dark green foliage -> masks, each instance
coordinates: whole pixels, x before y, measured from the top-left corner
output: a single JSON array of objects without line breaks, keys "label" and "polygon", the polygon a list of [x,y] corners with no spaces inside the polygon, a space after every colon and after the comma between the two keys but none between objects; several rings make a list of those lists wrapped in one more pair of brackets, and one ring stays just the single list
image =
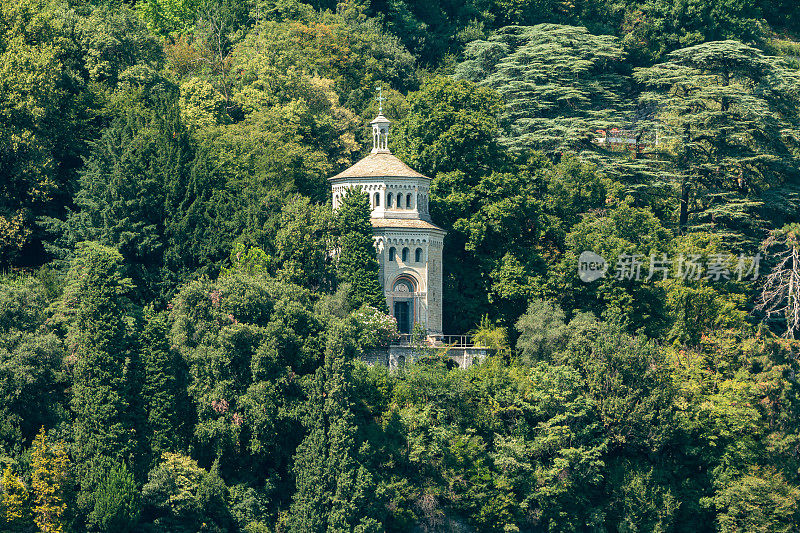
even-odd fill
[{"label": "dark green foliage", "polygon": [[44,258],[41,249],[42,232],[34,225],[37,216],[64,216],[64,207],[69,205],[75,190],[77,172],[88,149],[87,140],[95,135],[90,119],[98,107],[84,76],[76,20],[63,2],[15,1],[3,3],[0,13],[0,74],[4,81],[0,90],[0,217],[0,264],[5,268],[12,264],[40,264]]},{"label": "dark green foliage", "polygon": [[568,150],[582,151],[591,148],[591,140],[597,135],[597,130],[624,126],[625,111],[631,108],[627,85],[625,55],[617,38],[606,35],[594,36],[584,28],[545,24],[529,27],[512,26],[501,29],[487,41],[473,41],[464,49],[467,60],[457,66],[457,76],[494,89],[503,99],[506,108],[500,115],[503,142],[516,150],[533,149],[551,154]]},{"label": "dark green foliage", "polygon": [[94,243],[81,243],[71,264],[61,305],[69,318],[68,343],[71,352],[68,361],[72,368],[73,382],[70,404],[75,414],[74,431],[75,446],[74,455],[83,467],[93,460],[110,459],[118,462],[135,460],[138,445],[135,435],[136,407],[134,398],[140,393],[139,367],[127,296],[132,289],[131,281],[123,275],[123,258],[116,250]]},{"label": "dark green foliage", "polygon": [[296,490],[290,511],[289,530],[295,532],[340,532],[351,531],[376,532],[382,529],[376,516],[377,508],[373,499],[375,484],[373,477],[360,460],[352,407],[351,375],[353,359],[357,353],[353,341],[354,333],[344,325],[335,324],[330,330],[325,353],[325,362],[313,378],[305,420],[308,435],[298,447],[295,462]]},{"label": "dark green foliage", "polygon": [[[796,226],[800,194],[800,52],[797,2],[786,0],[486,0],[263,1],[203,0],[74,1],[10,0],[0,3],[0,325],[0,529],[31,530],[33,516],[75,532],[492,531],[796,531],[800,526],[800,397],[797,341],[775,337],[786,324],[751,312],[762,280],[647,279],[650,256],[696,256],[704,263],[719,254],[753,253],[770,229]],[[328,178],[365,155],[379,84],[384,112],[395,119],[391,148],[402,160],[432,178],[431,219],[447,231],[444,255],[444,333],[472,332],[499,353],[465,370],[443,351],[429,346],[396,370],[360,364],[358,357],[396,337],[379,282],[368,201],[353,190],[336,214],[330,207]],[[607,277],[587,284],[576,277],[578,255],[589,249],[608,260]],[[641,279],[615,279],[621,254],[642,254]],[[601,132],[628,129],[635,143],[605,142]],[[775,257],[762,258],[761,277],[774,270]],[[794,285],[786,262],[782,299]]]},{"label": "dark green foliage", "polygon": [[171,342],[186,362],[189,372],[188,394],[197,415],[192,425],[195,454],[208,466],[217,460],[221,475],[232,475],[245,469],[260,473],[260,481],[253,480],[255,490],[278,501],[287,494],[289,460],[302,436],[295,412],[303,399],[302,378],[315,370],[321,353],[321,325],[310,310],[310,295],[302,289],[258,275],[236,273],[225,276],[215,283],[199,281],[188,284],[177,294],[171,314],[172,327]]},{"label": "dark green foliage", "polygon": [[153,72],[142,70],[143,79],[137,79],[128,90],[118,95],[119,114],[97,143],[81,177],[81,190],[75,198],[80,210],[69,222],[74,239],[91,239],[116,248],[121,252],[144,299],[150,299],[169,290],[163,283],[171,278],[164,270],[164,258],[170,245],[171,220],[182,199],[181,185],[185,178],[189,161],[192,156],[187,137],[180,121],[175,92],[176,88]]},{"label": "dark green foliage", "polygon": [[110,533],[126,533],[136,530],[140,512],[140,495],[132,474],[123,463],[115,466],[107,472],[93,496],[95,506],[89,516],[90,523],[100,531]]},{"label": "dark green foliage", "polygon": [[372,227],[370,223],[370,208],[368,195],[359,189],[349,189],[343,197],[342,202],[336,212],[336,224],[339,235],[339,254],[337,268],[339,282],[349,284],[348,301],[352,310],[366,305],[385,310],[386,305],[382,287],[378,275],[378,266],[377,255],[372,235]]},{"label": "dark green foliage", "polygon": [[0,449],[5,456],[20,454],[23,446],[28,445],[43,425],[52,426],[65,415],[64,408],[66,403],[65,378],[62,372],[61,361],[65,353],[64,342],[45,328],[46,310],[49,300],[46,289],[42,283],[32,276],[19,276],[13,275],[0,278],[0,396],[2,400],[2,424],[0,428]]},{"label": "dark green foliage", "polygon": [[656,152],[671,162],[672,182],[679,204],[678,226],[681,230],[702,229],[734,234],[737,239],[759,239],[768,221],[782,223],[790,212],[797,212],[796,191],[798,175],[798,132],[800,128],[800,110],[796,104],[800,88],[800,77],[779,58],[768,56],[759,50],[735,41],[717,41],[679,50],[670,54],[666,63],[636,72],[635,79],[652,90],[642,95],[642,103],[655,107],[662,141]]},{"label": "dark green foliage", "polygon": [[142,390],[141,394],[147,418],[145,433],[153,459],[157,461],[163,452],[174,452],[183,448],[185,440],[187,417],[189,413],[184,399],[185,381],[183,363],[169,344],[169,324],[165,313],[156,313],[151,308],[146,310],[140,341],[143,376]]},{"label": "dark green foliage", "polygon": [[275,237],[276,259],[278,266],[277,276],[289,282],[303,286],[313,290],[330,290],[334,283],[335,266],[328,255],[334,244],[333,234],[334,228],[333,214],[326,204],[314,205],[307,198],[297,195],[285,204],[280,214],[280,226]]},{"label": "dark green foliage", "polygon": [[463,172],[467,185],[495,169],[503,168],[504,155],[497,140],[498,126],[497,119],[502,105],[499,97],[492,91],[478,87],[472,83],[441,76],[428,79],[418,91],[409,96],[409,111],[397,128],[398,132],[394,136],[393,150],[412,167],[431,177],[447,172]]}]

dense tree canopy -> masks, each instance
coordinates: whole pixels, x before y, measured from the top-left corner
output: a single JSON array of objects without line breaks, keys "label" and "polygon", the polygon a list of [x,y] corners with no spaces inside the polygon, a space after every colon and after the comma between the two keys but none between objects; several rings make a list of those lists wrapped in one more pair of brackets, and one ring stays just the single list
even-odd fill
[{"label": "dense tree canopy", "polygon": [[[193,533],[528,531],[786,532],[800,530],[800,392],[798,385],[800,146],[800,8],[794,0],[483,0],[265,1],[203,0],[5,0],[0,12],[0,531]],[[417,335],[414,360],[391,370],[361,362],[399,338],[381,287],[367,196],[352,189],[334,213],[327,179],[365,155],[378,104],[392,121],[390,148],[403,161],[431,178],[431,220],[447,231],[444,252],[444,333],[469,334],[489,348],[489,356],[466,370]],[[586,251],[603,257],[605,271],[592,282],[578,276]]]}]

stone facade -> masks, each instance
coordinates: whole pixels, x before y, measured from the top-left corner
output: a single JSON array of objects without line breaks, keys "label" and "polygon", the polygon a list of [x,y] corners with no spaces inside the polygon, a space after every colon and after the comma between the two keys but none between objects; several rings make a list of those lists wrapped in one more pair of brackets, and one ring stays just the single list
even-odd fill
[{"label": "stone facade", "polygon": [[338,208],[347,189],[359,186],[370,198],[373,233],[380,270],[380,277],[390,312],[398,321],[398,327],[402,333],[409,333],[415,323],[422,325],[430,335],[442,335],[442,253],[445,231],[432,223],[428,209],[430,179],[407,166],[388,150],[388,121],[381,113],[373,122],[373,150],[369,155],[351,167],[329,179],[331,183],[334,209]]}]

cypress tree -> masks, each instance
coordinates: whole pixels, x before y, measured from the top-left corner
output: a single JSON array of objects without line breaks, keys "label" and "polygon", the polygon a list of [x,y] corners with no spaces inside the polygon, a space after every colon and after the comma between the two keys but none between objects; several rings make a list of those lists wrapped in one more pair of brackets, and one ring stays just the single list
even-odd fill
[{"label": "cypress tree", "polygon": [[117,249],[123,256],[143,300],[151,300],[170,291],[170,287],[164,285],[175,280],[164,270],[165,259],[170,243],[171,221],[183,197],[189,162],[193,156],[188,135],[180,119],[176,87],[157,78],[151,87],[134,88],[118,97],[119,113],[97,141],[80,179],[81,188],[74,199],[81,212],[71,216],[67,226],[68,240],[94,240]]},{"label": "cypress tree", "polygon": [[376,509],[372,501],[375,485],[372,475],[359,460],[356,438],[357,429],[352,406],[352,362],[357,350],[351,339],[355,338],[354,332],[345,325],[336,325],[331,330],[327,341],[324,366],[318,370],[313,382],[306,422],[310,432],[299,447],[295,459],[296,491],[292,502],[289,522],[290,531],[298,533],[319,532],[378,531],[382,528],[376,518]]},{"label": "cypress tree", "polygon": [[179,418],[180,405],[179,394],[179,365],[176,354],[170,349],[168,338],[169,331],[166,313],[156,313],[151,307],[145,311],[144,324],[140,339],[143,372],[142,397],[147,418],[145,434],[148,441],[151,457],[158,461],[163,452],[173,452],[179,450],[185,430]]},{"label": "cypress tree", "polygon": [[74,361],[71,406],[75,414],[74,428],[75,456],[78,463],[86,468],[92,459],[103,458],[131,462],[136,451],[134,438],[135,404],[132,399],[138,385],[136,361],[128,322],[129,314],[127,295],[132,287],[130,280],[122,276],[122,255],[115,250],[95,243],[82,243],[68,275],[68,283],[64,299],[67,306],[72,306],[75,315],[69,333]]},{"label": "cypress tree", "polygon": [[370,220],[370,209],[368,195],[359,189],[349,189],[344,196],[342,203],[335,214],[340,236],[339,240],[340,250],[338,266],[339,281],[349,284],[348,302],[354,310],[364,305],[369,305],[386,312],[386,302],[378,275],[379,269]]}]

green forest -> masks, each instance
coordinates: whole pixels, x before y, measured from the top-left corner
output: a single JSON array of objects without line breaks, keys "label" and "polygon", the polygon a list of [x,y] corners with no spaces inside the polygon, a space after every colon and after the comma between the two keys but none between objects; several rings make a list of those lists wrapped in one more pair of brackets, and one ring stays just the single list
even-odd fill
[{"label": "green forest", "polygon": [[[1,0],[0,19],[0,531],[9,533],[382,532],[792,532],[800,530],[800,238],[800,2],[793,0],[259,0]],[[431,178],[431,218],[448,232],[444,247],[444,331],[471,335],[491,351],[484,361],[463,370],[448,364],[447,350],[419,346],[420,358],[397,369],[365,365],[361,356],[397,335],[379,284],[366,195],[353,190],[334,213],[327,179],[355,163],[372,148],[368,123],[378,113],[377,87],[382,87],[384,113],[392,122],[389,147],[401,160]],[[577,276],[586,250],[607,260],[607,275],[589,284]]]}]

